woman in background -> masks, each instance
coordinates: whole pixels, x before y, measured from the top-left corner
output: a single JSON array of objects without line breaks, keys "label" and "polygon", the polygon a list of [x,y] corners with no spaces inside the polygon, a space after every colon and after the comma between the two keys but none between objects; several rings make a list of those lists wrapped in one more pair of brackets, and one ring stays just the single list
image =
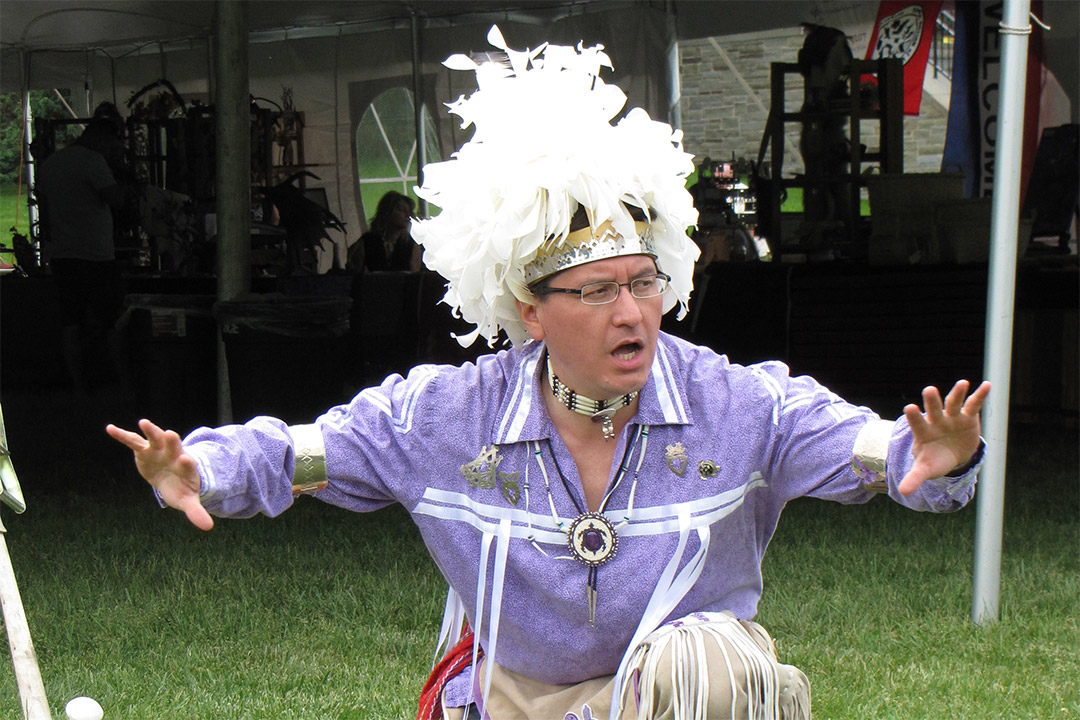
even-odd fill
[{"label": "woman in background", "polygon": [[415,207],[414,199],[395,191],[388,191],[379,201],[374,218],[370,221],[370,229],[359,238],[349,249],[347,268],[357,273],[375,271],[419,271],[421,267],[421,247],[415,243],[409,233]]}]

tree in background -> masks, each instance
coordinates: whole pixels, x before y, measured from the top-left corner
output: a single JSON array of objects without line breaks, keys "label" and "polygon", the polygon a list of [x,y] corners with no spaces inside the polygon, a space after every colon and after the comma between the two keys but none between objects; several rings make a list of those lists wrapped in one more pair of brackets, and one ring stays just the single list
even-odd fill
[{"label": "tree in background", "polygon": [[[24,168],[21,191],[16,188],[19,181],[20,142],[23,138],[23,118],[22,97],[20,93],[0,93],[0,248],[10,249],[13,239],[8,235],[9,231],[17,231],[25,236],[28,232],[28,218],[26,194],[27,174]],[[33,117],[50,119],[70,118],[71,114],[64,102],[71,101],[71,91],[42,90],[30,92],[30,102]],[[78,136],[82,129],[73,125],[60,129],[57,138],[58,145],[65,145]],[[13,259],[10,252],[0,251],[0,264],[10,264]]]},{"label": "tree in background", "polygon": [[[21,93],[0,93],[0,185],[15,184],[18,180],[23,115]],[[39,90],[30,92],[30,104],[33,117],[49,119],[60,118],[70,118],[71,114],[65,104],[71,100],[71,90],[59,90],[64,99],[63,103],[55,90]],[[78,135],[81,129],[76,126],[70,126],[63,131],[71,136],[60,135],[57,139],[60,147]]]}]

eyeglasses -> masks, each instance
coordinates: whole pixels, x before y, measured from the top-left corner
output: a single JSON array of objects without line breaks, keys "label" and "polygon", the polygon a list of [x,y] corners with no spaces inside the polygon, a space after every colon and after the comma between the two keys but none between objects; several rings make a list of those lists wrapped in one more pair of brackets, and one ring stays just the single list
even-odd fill
[{"label": "eyeglasses", "polygon": [[533,293],[542,295],[554,293],[564,293],[580,296],[581,302],[587,305],[602,305],[614,302],[618,297],[621,287],[628,286],[633,297],[639,299],[648,299],[662,295],[666,290],[671,277],[663,273],[659,274],[636,278],[627,283],[619,283],[612,281],[589,283],[577,288],[540,287],[535,289]]}]

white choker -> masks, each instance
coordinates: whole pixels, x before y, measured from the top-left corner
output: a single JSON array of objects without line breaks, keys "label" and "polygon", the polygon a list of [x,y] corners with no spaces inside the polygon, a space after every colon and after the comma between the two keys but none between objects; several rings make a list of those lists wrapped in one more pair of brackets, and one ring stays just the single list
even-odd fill
[{"label": "white choker", "polygon": [[639,391],[635,391],[607,400],[598,401],[579,394],[562,383],[553,372],[549,356],[546,362],[548,378],[553,394],[558,401],[573,412],[590,417],[594,423],[602,423],[603,436],[605,440],[613,439],[615,435],[613,424],[613,417],[618,410],[631,404],[637,396]]}]

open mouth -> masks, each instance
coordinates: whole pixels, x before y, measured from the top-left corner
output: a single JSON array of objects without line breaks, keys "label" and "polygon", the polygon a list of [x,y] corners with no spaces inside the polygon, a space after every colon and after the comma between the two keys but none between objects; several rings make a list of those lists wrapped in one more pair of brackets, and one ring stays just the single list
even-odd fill
[{"label": "open mouth", "polygon": [[616,359],[626,361],[633,359],[642,349],[641,343],[633,342],[629,342],[620,345],[611,353]]}]

